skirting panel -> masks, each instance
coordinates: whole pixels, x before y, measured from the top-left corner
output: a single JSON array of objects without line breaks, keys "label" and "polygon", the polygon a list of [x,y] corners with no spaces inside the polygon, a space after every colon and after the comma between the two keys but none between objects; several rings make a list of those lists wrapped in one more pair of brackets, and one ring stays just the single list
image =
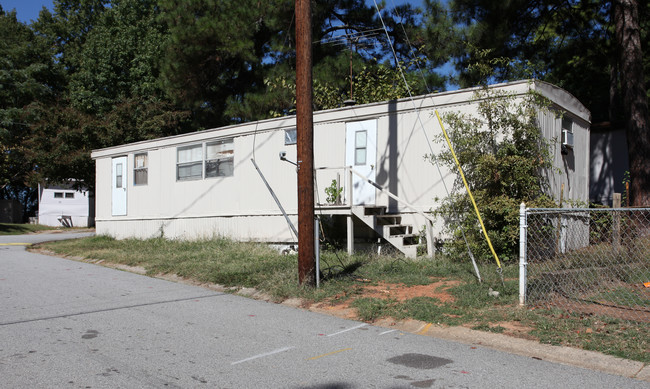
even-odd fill
[{"label": "skirting panel", "polygon": [[[239,216],[237,217],[184,218],[174,219],[124,220],[96,221],[96,235],[105,235],[120,239],[134,238],[139,239],[146,239],[158,237],[163,237],[171,239],[197,240],[218,237],[225,237],[240,241],[281,242],[294,242],[298,239],[293,235],[283,216]],[[292,221],[297,227],[297,220],[292,217]]]}]

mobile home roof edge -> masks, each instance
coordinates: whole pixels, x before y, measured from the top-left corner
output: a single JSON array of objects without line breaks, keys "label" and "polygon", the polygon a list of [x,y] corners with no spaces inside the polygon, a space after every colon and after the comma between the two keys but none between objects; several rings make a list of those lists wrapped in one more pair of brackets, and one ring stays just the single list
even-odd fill
[{"label": "mobile home roof edge", "polygon": [[[362,120],[399,112],[448,107],[465,104],[473,99],[474,93],[482,89],[481,86],[457,90],[440,92],[388,101],[377,102],[360,105],[317,111],[313,115],[313,123],[315,127],[321,124],[339,121]],[[94,159],[126,154],[131,152],[152,150],[169,146],[203,141],[209,139],[230,137],[293,128],[297,125],[295,115],[231,125],[198,131],[93,150],[90,156]],[[489,85],[488,89],[503,89],[508,92],[518,95],[527,93],[530,89],[534,89],[550,99],[562,109],[566,110],[590,123],[590,113],[577,99],[568,92],[549,83],[533,79],[523,80]]]}]

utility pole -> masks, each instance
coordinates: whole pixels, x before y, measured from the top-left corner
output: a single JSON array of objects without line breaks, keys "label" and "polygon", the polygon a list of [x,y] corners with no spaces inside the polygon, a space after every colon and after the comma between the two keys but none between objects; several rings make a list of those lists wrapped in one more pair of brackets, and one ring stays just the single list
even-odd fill
[{"label": "utility pole", "polygon": [[312,60],[311,5],[310,0],[295,0],[296,30],[296,104],[298,183],[298,261],[299,283],[303,285],[314,286],[316,281],[315,267],[314,208],[314,174],[313,151],[313,119],[312,96]]}]

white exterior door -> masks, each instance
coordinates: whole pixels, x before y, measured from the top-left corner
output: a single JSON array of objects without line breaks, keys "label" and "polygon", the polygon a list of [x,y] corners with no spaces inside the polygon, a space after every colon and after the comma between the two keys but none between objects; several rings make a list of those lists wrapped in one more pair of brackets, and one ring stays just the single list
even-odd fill
[{"label": "white exterior door", "polygon": [[[377,119],[363,121],[346,123],[346,165],[351,167],[368,179],[374,181],[376,172],[377,128]],[[352,205],[371,205],[375,204],[375,187],[357,175],[353,174]]]},{"label": "white exterior door", "polygon": [[127,156],[114,158],[112,160],[112,216],[123,216],[127,214]]}]

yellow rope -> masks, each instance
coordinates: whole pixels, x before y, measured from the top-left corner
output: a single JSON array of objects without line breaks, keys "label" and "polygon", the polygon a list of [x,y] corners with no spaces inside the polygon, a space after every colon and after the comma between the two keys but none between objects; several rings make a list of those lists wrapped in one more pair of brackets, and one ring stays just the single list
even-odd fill
[{"label": "yellow rope", "polygon": [[437,117],[443,132],[446,140],[459,171],[468,194],[473,205],[484,235],[491,251],[494,257],[499,268],[501,268],[501,265],[498,256],[495,251],[488,235],[480,214],[479,210],[476,204],[475,200],[469,187],[465,177],[463,171],[457,158],[452,145],[449,138],[439,114],[437,110],[434,111]]}]

